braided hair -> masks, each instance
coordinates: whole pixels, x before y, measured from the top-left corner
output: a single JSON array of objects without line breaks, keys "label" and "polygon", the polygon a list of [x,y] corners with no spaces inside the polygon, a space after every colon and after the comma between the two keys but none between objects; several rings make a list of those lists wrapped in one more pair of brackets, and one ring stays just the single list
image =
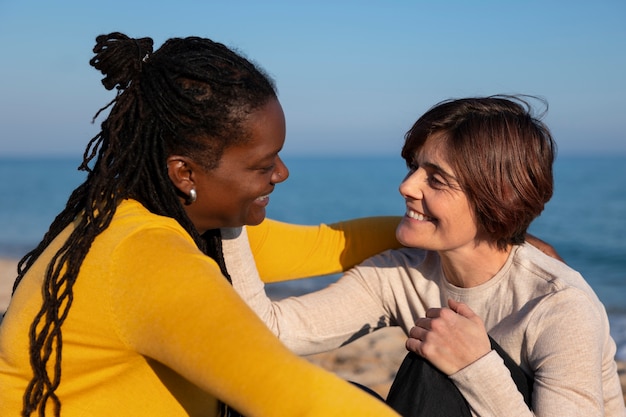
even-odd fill
[{"label": "braided hair", "polygon": [[168,39],[154,54],[151,38],[134,39],[116,32],[97,37],[90,64],[104,75],[102,82],[107,90],[118,89],[115,98],[96,113],[94,120],[109,107],[110,114],[101,124],[101,131],[88,142],[79,170],[87,171],[87,179],[72,192],[64,209],[55,219],[37,247],[20,260],[13,292],[26,273],[55,237],[73,222],[75,228],[47,266],[43,283],[43,303],[29,330],[30,359],[33,376],[24,394],[22,416],[30,416],[34,411],[43,416],[48,405],[52,406],[56,416],[60,415],[61,403],[55,392],[61,382],[62,326],[72,304],[73,289],[80,267],[94,240],[110,223],[120,202],[129,198],[137,200],[153,213],[175,219],[191,236],[202,251],[216,260],[225,276],[230,280],[223,259],[219,229],[200,235],[186,214],[180,201],[180,193],[169,179],[166,163],[167,156],[174,154],[188,156],[208,171],[218,165],[225,148],[245,142],[248,135],[244,129],[245,117],[277,96],[273,82],[262,70],[242,56],[222,44],[198,37]]}]

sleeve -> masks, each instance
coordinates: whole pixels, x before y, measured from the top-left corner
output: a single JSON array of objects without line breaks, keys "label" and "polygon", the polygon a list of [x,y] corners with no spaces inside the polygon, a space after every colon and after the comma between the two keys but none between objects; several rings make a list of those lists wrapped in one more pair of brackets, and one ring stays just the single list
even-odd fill
[{"label": "sleeve", "polygon": [[494,351],[451,376],[453,380],[468,401],[476,416],[508,415],[525,416],[543,416],[582,415],[591,417],[604,415],[604,406],[602,382],[603,323],[595,305],[587,295],[576,289],[570,288],[553,294],[542,300],[531,320],[526,332],[525,343],[528,347],[528,363],[534,373],[534,381],[532,398],[533,410],[529,410],[515,386],[506,367]]},{"label": "sleeve", "polygon": [[199,252],[187,237],[164,230],[151,230],[127,240],[116,249],[114,256],[115,269],[110,278],[116,302],[113,308],[120,324],[120,336],[131,348],[144,355],[159,361],[199,387],[249,416],[293,415],[310,416],[338,416],[353,415],[378,416],[397,415],[384,404],[331,374],[290,353],[235,293],[212,260]]},{"label": "sleeve", "polygon": [[336,348],[384,326],[389,325],[389,315],[384,306],[383,287],[376,268],[360,268],[352,270],[337,282],[322,290],[298,297],[292,297],[278,301],[271,301],[265,291],[264,284],[259,278],[248,242],[245,228],[241,229],[223,229],[223,249],[226,262],[235,289],[247,303],[288,348],[300,355],[314,354]]},{"label": "sleeve", "polygon": [[388,249],[401,247],[395,236],[395,230],[401,217],[391,216],[382,216],[357,219],[327,225],[323,224],[312,226],[295,225],[267,219],[258,226],[246,226],[251,246],[261,278],[268,283],[337,273],[344,271],[369,257]]}]

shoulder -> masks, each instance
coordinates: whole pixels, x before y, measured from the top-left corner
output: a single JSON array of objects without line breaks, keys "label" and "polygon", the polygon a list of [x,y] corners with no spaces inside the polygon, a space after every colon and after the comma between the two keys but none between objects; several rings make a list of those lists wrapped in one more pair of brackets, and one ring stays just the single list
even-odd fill
[{"label": "shoulder", "polygon": [[[583,321],[588,320],[593,326],[597,327],[598,321],[606,322],[606,314],[603,305],[591,287],[580,273],[564,263],[545,254],[531,245],[525,243],[516,250],[513,262],[513,276],[517,286],[524,287],[532,296],[528,297],[537,305],[534,311],[536,315],[535,319],[539,321],[559,317],[556,321],[565,321],[574,320],[580,327]],[[585,311],[584,315],[580,315],[580,311]]]},{"label": "shoulder", "polygon": [[114,217],[106,232],[116,237],[120,240],[125,238],[132,239],[148,240],[147,237],[153,234],[177,236],[193,244],[193,241],[188,233],[177,221],[172,218],[155,214],[151,212],[137,201],[133,200],[124,200],[118,207]]},{"label": "shoulder", "polygon": [[552,288],[550,292],[554,292],[566,289],[576,289],[587,294],[594,294],[592,289],[580,273],[565,263],[549,256],[533,246],[529,244],[523,244],[517,248],[513,258],[513,267],[518,273],[529,278],[534,278],[532,285],[543,285]]},{"label": "shoulder", "polygon": [[109,226],[94,242],[91,252],[99,257],[102,262],[119,262],[124,258],[136,263],[146,263],[150,260],[162,258],[170,259],[183,253],[197,254],[201,253],[189,233],[174,219],[152,213],[135,200],[125,200],[119,206]]},{"label": "shoulder", "polygon": [[144,228],[156,227],[171,228],[179,230],[184,230],[178,222],[172,218],[156,214],[151,212],[139,202],[134,200],[124,200],[119,205],[113,218],[114,226],[122,227],[125,226],[136,228],[146,227]]}]

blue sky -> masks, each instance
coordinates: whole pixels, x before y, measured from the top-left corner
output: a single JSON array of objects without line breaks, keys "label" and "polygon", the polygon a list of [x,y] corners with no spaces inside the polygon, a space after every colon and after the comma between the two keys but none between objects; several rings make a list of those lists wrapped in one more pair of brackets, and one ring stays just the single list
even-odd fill
[{"label": "blue sky", "polygon": [[546,121],[552,129],[561,153],[626,153],[626,3],[622,0],[578,1],[365,1],[168,1],[44,1],[0,0],[0,155],[80,155],[100,123],[90,124],[95,112],[114,97],[100,84],[101,74],[88,65],[96,35],[118,30],[134,37],[152,36],[157,48],[166,38],[192,35],[212,38],[240,51],[259,64],[275,78],[287,120],[286,154],[324,154],[329,155],[398,154],[404,133],[420,115],[436,102],[447,98],[502,93],[520,93],[541,96],[550,103]]}]

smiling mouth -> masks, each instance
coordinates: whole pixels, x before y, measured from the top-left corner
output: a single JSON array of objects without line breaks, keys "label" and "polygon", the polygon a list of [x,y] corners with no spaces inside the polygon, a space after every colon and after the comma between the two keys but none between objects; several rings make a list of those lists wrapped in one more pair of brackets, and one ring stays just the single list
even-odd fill
[{"label": "smiling mouth", "polygon": [[269,198],[269,194],[266,195],[262,196],[261,196],[257,198],[256,197],[256,201],[263,201],[268,199]]},{"label": "smiling mouth", "polygon": [[406,213],[406,216],[413,219],[420,221],[433,221],[434,219],[421,213],[408,209]]}]

